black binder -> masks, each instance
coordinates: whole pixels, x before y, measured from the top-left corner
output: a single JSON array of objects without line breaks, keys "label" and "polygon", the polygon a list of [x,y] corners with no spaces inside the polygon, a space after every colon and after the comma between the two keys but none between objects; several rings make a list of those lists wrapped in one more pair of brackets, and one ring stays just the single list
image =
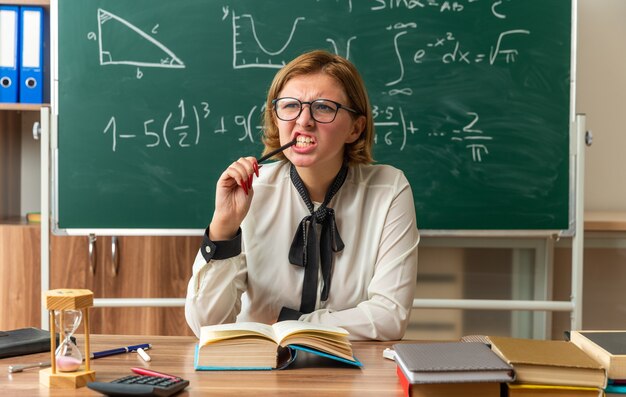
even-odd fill
[{"label": "black binder", "polygon": [[[31,327],[5,331],[0,331],[0,358],[3,358],[50,351],[50,332],[38,328]],[[57,333],[57,347],[59,337]],[[70,338],[75,342],[75,338]]]}]

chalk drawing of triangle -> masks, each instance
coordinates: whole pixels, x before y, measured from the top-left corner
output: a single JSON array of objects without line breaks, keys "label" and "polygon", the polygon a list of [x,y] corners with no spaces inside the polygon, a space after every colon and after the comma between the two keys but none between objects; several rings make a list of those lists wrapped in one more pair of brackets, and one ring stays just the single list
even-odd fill
[{"label": "chalk drawing of triangle", "polygon": [[173,68],[185,68],[185,64],[169,49],[151,36],[127,21],[103,9],[98,9],[98,28],[99,56],[101,65],[112,65],[119,64],[148,67]]}]

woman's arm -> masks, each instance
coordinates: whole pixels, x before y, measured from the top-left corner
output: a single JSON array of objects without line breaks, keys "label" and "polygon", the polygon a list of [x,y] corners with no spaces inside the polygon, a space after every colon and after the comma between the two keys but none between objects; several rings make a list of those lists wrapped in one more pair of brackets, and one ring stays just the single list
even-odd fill
[{"label": "woman's arm", "polygon": [[246,287],[246,267],[244,255],[241,254],[241,233],[239,228],[249,209],[253,195],[252,184],[253,177],[259,170],[255,157],[246,157],[233,162],[221,175],[216,184],[215,208],[210,226],[206,230],[201,248],[194,262],[192,276],[188,285],[185,307],[186,321],[198,337],[202,326],[235,321],[241,307],[241,295]]},{"label": "woman's arm", "polygon": [[247,274],[244,253],[227,259],[212,259],[207,262],[200,251],[195,259],[192,276],[188,284],[185,306],[185,315],[188,325],[199,338],[201,326],[234,322],[241,308],[241,296],[246,287],[246,280]]}]

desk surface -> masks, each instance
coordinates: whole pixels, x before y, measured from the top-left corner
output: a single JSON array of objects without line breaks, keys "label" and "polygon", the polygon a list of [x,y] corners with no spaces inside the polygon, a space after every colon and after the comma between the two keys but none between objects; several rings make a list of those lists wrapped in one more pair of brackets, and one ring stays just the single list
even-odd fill
[{"label": "desk surface", "polygon": [[[391,346],[394,342],[353,342],[354,355],[365,365],[360,369],[313,356],[299,357],[287,370],[273,371],[195,371],[193,367],[194,337],[142,336],[92,335],[91,350],[98,351],[137,343],[152,343],[153,347],[148,351],[152,359],[148,364],[133,353],[112,356],[90,361],[98,381],[109,381],[131,374],[130,367],[145,367],[162,372],[180,376],[190,381],[190,386],[177,396],[203,395],[220,396],[233,396],[250,395],[257,397],[273,395],[358,396],[402,396],[403,392],[395,372],[395,363],[382,357],[383,348]],[[8,374],[8,365],[49,361],[49,352],[0,359],[0,389],[12,396],[97,396],[101,395],[85,387],[78,389],[50,389],[39,385],[39,369],[30,369],[20,373]],[[82,336],[78,335],[79,346],[82,346]]]}]

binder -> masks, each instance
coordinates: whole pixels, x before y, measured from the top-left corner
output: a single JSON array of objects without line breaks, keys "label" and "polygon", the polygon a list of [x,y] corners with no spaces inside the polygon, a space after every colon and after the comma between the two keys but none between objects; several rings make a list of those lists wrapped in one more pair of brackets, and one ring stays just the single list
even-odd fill
[{"label": "binder", "polygon": [[18,101],[19,83],[18,77],[19,69],[19,38],[18,34],[19,24],[18,14],[20,9],[16,6],[0,6],[0,102],[11,102],[13,103]]},{"label": "binder", "polygon": [[[50,331],[32,327],[4,331],[0,331],[0,359],[3,358],[49,351],[50,351]],[[56,346],[59,346],[59,336],[57,332],[56,337]],[[71,336],[72,341],[75,342],[75,337]]]},{"label": "binder", "polygon": [[26,7],[24,6],[20,8],[20,35],[21,49],[19,78],[20,82],[19,93],[19,100],[23,103],[42,103],[43,99],[43,7]]}]

